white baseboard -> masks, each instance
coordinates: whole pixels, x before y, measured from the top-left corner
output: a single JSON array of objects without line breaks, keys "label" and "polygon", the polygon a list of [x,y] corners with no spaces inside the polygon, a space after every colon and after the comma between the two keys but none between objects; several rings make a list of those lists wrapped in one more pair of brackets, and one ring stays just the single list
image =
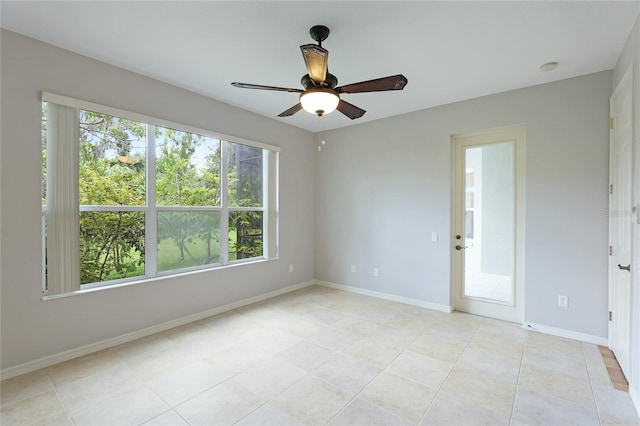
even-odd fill
[{"label": "white baseboard", "polygon": [[311,280],[242,300],[208,310],[169,321],[119,336],[100,341],[17,365],[0,371],[0,381],[44,368],[52,365],[96,352],[154,334],[235,309],[300,289],[314,284],[315,280]]},{"label": "white baseboard", "polygon": [[527,330],[530,330],[552,335],[594,344],[604,346],[608,346],[608,342],[607,338],[558,328],[527,322],[525,322],[522,327]]},{"label": "white baseboard", "polygon": [[385,293],[368,290],[351,286],[348,286],[325,281],[315,280],[315,284],[327,287],[346,291],[350,292],[374,297],[406,304],[443,312],[450,313],[453,311],[452,306],[437,304],[416,299],[408,298]]},{"label": "white baseboard", "polygon": [[[386,293],[378,292],[351,286],[344,285],[320,280],[315,280],[315,284],[327,287],[351,292],[383,299],[416,306],[448,313],[454,312],[452,306],[436,304],[415,299],[398,296]],[[608,346],[608,342],[607,338],[543,325],[525,322],[523,328],[529,330],[585,342],[603,346]]]}]

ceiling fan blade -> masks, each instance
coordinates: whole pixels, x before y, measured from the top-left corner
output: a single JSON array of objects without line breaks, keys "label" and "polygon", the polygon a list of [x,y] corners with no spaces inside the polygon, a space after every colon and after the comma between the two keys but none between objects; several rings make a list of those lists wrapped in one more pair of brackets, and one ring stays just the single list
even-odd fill
[{"label": "ceiling fan blade", "polygon": [[291,116],[302,109],[302,105],[299,103],[283,112],[277,115],[280,117],[286,117]]},{"label": "ceiling fan blade", "polygon": [[329,51],[315,44],[300,45],[300,47],[307,69],[309,77],[316,83],[320,84],[325,81],[327,73]]},{"label": "ceiling fan blade", "polygon": [[250,89],[268,90],[275,91],[280,91],[298,93],[302,93],[303,91],[302,89],[288,88],[261,85],[244,83],[237,82],[233,82],[232,85],[236,87]]},{"label": "ceiling fan blade", "polygon": [[346,85],[335,88],[340,93],[355,93],[374,92],[396,90],[402,90],[408,82],[407,78],[401,74],[392,76],[375,79]]},{"label": "ceiling fan blade", "polygon": [[336,109],[348,117],[353,120],[362,117],[366,112],[366,111],[358,107],[343,100],[340,100]]}]

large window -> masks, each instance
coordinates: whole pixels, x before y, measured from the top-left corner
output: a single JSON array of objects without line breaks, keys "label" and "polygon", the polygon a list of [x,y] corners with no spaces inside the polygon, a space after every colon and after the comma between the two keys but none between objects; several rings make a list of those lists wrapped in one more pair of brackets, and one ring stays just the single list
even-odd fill
[{"label": "large window", "polygon": [[43,97],[43,212],[44,292],[51,295],[165,275],[261,259],[276,257],[277,201],[277,147],[215,135],[209,132],[46,93]]}]

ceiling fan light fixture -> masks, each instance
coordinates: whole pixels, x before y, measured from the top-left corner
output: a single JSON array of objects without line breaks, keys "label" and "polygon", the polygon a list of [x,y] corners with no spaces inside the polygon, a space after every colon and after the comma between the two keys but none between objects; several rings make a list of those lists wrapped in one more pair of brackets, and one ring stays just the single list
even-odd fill
[{"label": "ceiling fan light fixture", "polygon": [[333,112],[337,107],[340,100],[338,95],[332,89],[318,88],[312,88],[314,89],[309,89],[300,95],[300,102],[304,110],[310,113],[320,116]]}]

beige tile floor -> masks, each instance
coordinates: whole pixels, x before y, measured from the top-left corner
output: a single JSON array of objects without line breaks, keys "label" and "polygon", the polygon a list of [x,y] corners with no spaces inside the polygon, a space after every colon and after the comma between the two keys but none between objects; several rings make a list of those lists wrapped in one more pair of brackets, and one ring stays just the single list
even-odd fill
[{"label": "beige tile floor", "polygon": [[512,294],[512,289],[511,276],[483,273],[469,268],[465,272],[465,295],[475,297],[499,301],[507,303],[511,302]]},{"label": "beige tile floor", "polygon": [[628,393],[614,389],[597,346],[527,331],[516,325],[460,313],[446,314],[314,285],[289,294],[1,382],[1,425],[234,425],[402,425],[409,424],[432,425],[573,425],[640,424]]}]

